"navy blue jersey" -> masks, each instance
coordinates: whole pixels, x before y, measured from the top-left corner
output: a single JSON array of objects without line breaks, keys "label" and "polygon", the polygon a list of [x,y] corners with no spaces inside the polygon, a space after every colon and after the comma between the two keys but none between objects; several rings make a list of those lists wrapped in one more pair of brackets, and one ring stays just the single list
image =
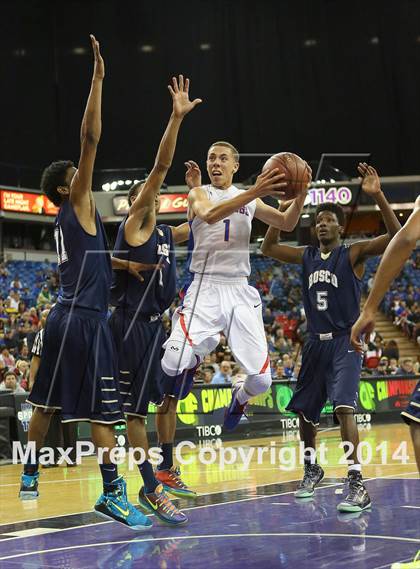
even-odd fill
[{"label": "navy blue jersey", "polygon": [[147,242],[139,246],[131,246],[126,242],[124,234],[126,218],[120,225],[115,245],[114,256],[119,258],[137,262],[157,264],[161,260],[161,269],[142,272],[144,282],[141,282],[127,271],[114,271],[111,293],[111,302],[114,306],[132,311],[138,311],[138,315],[147,316],[164,312],[172,303],[176,293],[176,262],[171,228],[166,225],[158,225],[153,231]]},{"label": "navy blue jersey", "polygon": [[60,274],[61,292],[57,301],[64,305],[69,305],[107,313],[109,300],[109,292],[112,276],[111,260],[104,227],[97,211],[95,212],[96,222],[96,236],[91,235],[84,230],[79,221],[69,200],[65,200],[62,205],[56,218],[54,235],[56,243],[58,258],[58,269]]},{"label": "navy blue jersey", "polygon": [[349,330],[357,319],[360,313],[361,281],[355,274],[350,259],[350,249],[347,245],[335,247],[328,257],[323,259],[319,248],[310,246],[305,249],[303,256],[303,298],[305,311],[308,324],[308,332],[315,334],[319,334]]}]

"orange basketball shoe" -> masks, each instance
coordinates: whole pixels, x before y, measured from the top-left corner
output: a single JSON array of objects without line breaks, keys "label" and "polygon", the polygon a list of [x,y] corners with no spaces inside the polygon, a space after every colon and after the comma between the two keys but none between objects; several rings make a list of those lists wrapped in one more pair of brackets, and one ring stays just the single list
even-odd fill
[{"label": "orange basketball shoe", "polygon": [[174,495],[178,497],[191,498],[196,498],[198,493],[188,488],[186,484],[182,481],[181,476],[180,468],[173,466],[172,468],[164,470],[156,470],[155,475],[156,479],[163,485],[165,491]]}]

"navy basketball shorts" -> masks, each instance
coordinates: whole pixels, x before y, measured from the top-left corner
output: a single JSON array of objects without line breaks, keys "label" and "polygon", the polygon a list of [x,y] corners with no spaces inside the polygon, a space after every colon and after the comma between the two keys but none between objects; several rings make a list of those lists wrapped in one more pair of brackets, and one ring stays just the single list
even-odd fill
[{"label": "navy basketball shorts", "polygon": [[119,383],[124,414],[147,418],[149,402],[159,406],[164,398],[163,388],[164,374],[161,367],[161,361],[163,354],[163,344],[166,340],[166,334],[160,316],[145,317],[117,308],[111,316],[109,321],[118,355]]},{"label": "navy basketball shorts", "polygon": [[416,423],[420,426],[420,380],[416,386],[410,399],[409,404],[405,411],[402,412],[401,415],[404,421],[408,424],[412,423]]},{"label": "navy basketball shorts", "polygon": [[63,422],[78,421],[88,421],[97,423],[112,424],[125,423],[118,387],[115,348],[106,315],[87,309],[63,306],[57,303],[51,310],[48,317],[44,334],[43,348],[40,365],[28,402],[39,407],[60,410]]},{"label": "navy basketball shorts", "polygon": [[352,349],[348,333],[328,340],[321,340],[312,336],[304,346],[302,354],[302,364],[293,397],[287,406],[287,410],[301,414],[306,421],[318,426],[321,411],[328,399],[332,403],[335,411],[338,407],[347,407],[356,410],[362,362],[362,356]]}]

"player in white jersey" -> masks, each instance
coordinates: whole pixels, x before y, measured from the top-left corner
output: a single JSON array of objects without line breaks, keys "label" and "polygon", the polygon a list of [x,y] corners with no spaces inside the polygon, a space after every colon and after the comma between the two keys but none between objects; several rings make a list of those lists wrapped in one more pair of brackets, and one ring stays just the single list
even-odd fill
[{"label": "player in white jersey", "polygon": [[247,279],[250,273],[249,244],[253,217],[285,231],[292,231],[297,224],[306,196],[304,191],[284,213],[262,202],[261,198],[268,195],[282,196],[281,191],[285,186],[284,175],[276,170],[263,172],[249,190],[241,190],[232,185],[233,177],[239,167],[239,152],[228,142],[216,142],[208,149],[207,170],[212,185],[195,188],[189,194],[188,218],[191,226],[190,241],[191,263],[189,268],[194,277],[180,307],[175,314],[171,336],[165,345],[166,350],[162,362],[162,369],[170,376],[175,377],[187,370],[191,372],[184,375],[191,380],[193,370],[200,362],[203,357],[218,345],[220,331],[224,333],[237,362],[245,370],[247,377],[245,381],[234,386],[231,405],[226,411],[224,426],[230,430],[237,425],[250,398],[266,391],[271,385],[270,365],[262,316],[262,302],[257,290],[249,285]]}]

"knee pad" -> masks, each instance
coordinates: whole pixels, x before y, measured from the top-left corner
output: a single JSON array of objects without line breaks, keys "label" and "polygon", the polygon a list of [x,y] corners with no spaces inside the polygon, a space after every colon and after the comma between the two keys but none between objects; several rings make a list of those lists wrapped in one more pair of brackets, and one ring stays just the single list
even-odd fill
[{"label": "knee pad", "polygon": [[186,369],[193,367],[196,362],[196,360],[193,348],[186,342],[169,339],[165,346],[165,352],[161,364],[163,371],[168,375],[172,377],[179,375]]},{"label": "knee pad", "polygon": [[248,375],[244,383],[244,388],[247,393],[251,396],[255,396],[265,392],[268,390],[272,383],[271,372],[260,374]]}]

